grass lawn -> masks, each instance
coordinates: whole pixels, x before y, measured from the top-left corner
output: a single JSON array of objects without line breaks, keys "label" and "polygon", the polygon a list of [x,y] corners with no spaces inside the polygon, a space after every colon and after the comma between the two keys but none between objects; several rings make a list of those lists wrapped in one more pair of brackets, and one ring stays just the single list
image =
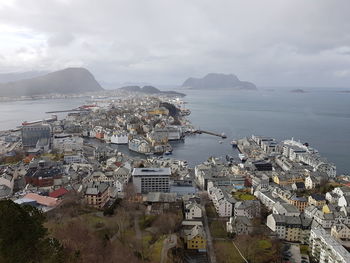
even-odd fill
[{"label": "grass lawn", "polygon": [[218,217],[217,216],[217,214],[213,204],[212,203],[208,203],[208,205],[207,203],[205,207],[206,211],[207,217],[212,218]]},{"label": "grass lawn", "polygon": [[160,237],[155,243],[151,245],[150,249],[150,253],[149,258],[151,261],[152,262],[160,262],[161,258],[161,254],[163,246],[163,242],[165,238],[165,236]]},{"label": "grass lawn", "polygon": [[308,247],[309,249],[308,245],[300,245],[300,250],[301,254],[306,254],[307,256],[308,252]]},{"label": "grass lawn", "polygon": [[255,200],[256,198],[255,196],[248,193],[246,192],[238,191],[234,193],[233,192],[233,197],[237,199],[238,200]]},{"label": "grass lawn", "polygon": [[218,263],[243,263],[245,262],[239,254],[235,247],[234,246],[231,241],[214,241],[214,247],[215,253],[217,260]]},{"label": "grass lawn", "polygon": [[261,249],[267,250],[271,248],[272,246],[271,242],[268,240],[260,240],[259,239],[258,244]]},{"label": "grass lawn", "polygon": [[226,224],[224,221],[220,221],[214,220],[213,221],[209,221],[209,226],[211,234],[213,238],[225,238],[227,237]]}]

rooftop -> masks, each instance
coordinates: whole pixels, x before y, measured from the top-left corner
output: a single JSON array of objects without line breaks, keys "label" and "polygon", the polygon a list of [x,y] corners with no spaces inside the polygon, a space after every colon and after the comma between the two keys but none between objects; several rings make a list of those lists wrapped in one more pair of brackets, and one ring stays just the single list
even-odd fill
[{"label": "rooftop", "polygon": [[170,176],[171,174],[171,169],[169,168],[134,168],[132,174],[134,177],[143,176]]}]

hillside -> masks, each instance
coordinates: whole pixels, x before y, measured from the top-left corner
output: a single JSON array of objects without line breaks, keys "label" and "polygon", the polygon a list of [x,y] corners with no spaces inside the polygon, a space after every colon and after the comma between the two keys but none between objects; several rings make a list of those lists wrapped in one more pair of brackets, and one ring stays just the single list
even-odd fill
[{"label": "hillside", "polygon": [[192,89],[219,89],[223,89],[244,90],[256,90],[257,88],[253,83],[239,80],[238,77],[232,74],[209,73],[205,77],[201,78],[188,78],[182,85],[182,87]]},{"label": "hillside", "polygon": [[95,80],[94,76],[86,69],[82,68],[68,68],[62,70],[46,74],[47,75],[35,77],[30,79],[26,79],[5,83],[0,83],[0,96],[8,97],[29,96],[50,94],[54,93],[59,94],[68,94],[90,92],[103,90],[99,83]]},{"label": "hillside", "polygon": [[4,73],[0,73],[0,83],[5,83],[12,82],[25,79],[29,79],[45,75],[50,72],[46,71],[28,71],[26,72],[22,72]]}]

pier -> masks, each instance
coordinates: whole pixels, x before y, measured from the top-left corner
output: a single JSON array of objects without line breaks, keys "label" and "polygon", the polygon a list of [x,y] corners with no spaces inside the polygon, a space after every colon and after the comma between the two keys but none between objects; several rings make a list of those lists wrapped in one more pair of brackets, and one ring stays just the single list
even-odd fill
[{"label": "pier", "polygon": [[74,112],[86,112],[90,110],[80,109],[73,109],[71,110],[65,110],[57,111],[53,111],[45,112],[48,114],[59,113]]},{"label": "pier", "polygon": [[215,136],[220,137],[223,139],[226,139],[227,137],[224,133],[220,134],[208,131],[197,129],[199,130],[196,130],[192,133],[197,134],[206,134]]}]

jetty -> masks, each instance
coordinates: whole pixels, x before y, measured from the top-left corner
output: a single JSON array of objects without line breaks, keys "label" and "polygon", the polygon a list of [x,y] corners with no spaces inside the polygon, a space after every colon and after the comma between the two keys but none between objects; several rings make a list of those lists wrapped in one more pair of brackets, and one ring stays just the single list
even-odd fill
[{"label": "jetty", "polygon": [[90,110],[84,109],[72,109],[70,110],[66,110],[52,111],[46,112],[47,114],[60,113],[75,112],[86,112]]},{"label": "jetty", "polygon": [[207,131],[198,129],[198,130],[193,131],[194,134],[206,134],[215,136],[220,137],[223,139],[225,139],[228,137],[223,133],[219,134],[214,132]]}]

